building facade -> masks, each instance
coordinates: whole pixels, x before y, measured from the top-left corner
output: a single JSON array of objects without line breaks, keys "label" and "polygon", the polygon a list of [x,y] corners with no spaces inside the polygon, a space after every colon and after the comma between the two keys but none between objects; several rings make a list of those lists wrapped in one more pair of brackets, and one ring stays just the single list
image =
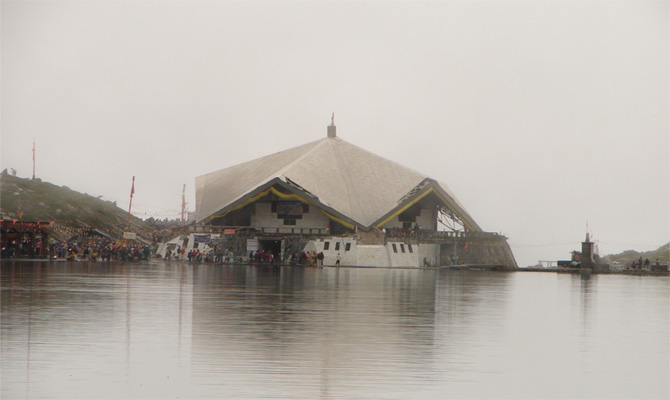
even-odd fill
[{"label": "building facade", "polygon": [[340,265],[398,267],[475,264],[497,265],[507,268],[516,268],[516,263],[504,236],[484,232],[445,184],[353,145],[337,137],[335,124],[331,124],[325,138],[205,175],[196,178],[196,222],[189,237],[181,237],[180,245],[190,248],[197,247],[194,235],[209,235],[213,241],[244,256],[257,250],[269,251],[284,261],[297,251],[324,252],[324,265],[334,265],[339,258]]}]

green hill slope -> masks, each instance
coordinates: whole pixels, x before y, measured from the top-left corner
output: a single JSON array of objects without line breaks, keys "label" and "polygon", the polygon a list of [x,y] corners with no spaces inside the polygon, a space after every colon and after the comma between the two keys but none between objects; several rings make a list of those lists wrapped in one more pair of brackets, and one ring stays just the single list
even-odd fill
[{"label": "green hill slope", "polygon": [[[24,179],[3,173],[0,177],[0,211],[5,219],[20,219],[20,212],[23,211],[22,221],[53,221],[59,225],[72,228],[87,229],[97,229],[118,238],[121,237],[127,223],[127,211],[116,206],[114,202],[107,201],[74,191],[65,186],[61,187],[39,180]],[[131,230],[143,237],[148,238],[150,229],[143,221],[131,215]]]},{"label": "green hill slope", "polygon": [[655,250],[646,252],[639,252],[632,250],[628,250],[618,254],[604,256],[600,259],[607,264],[616,261],[621,263],[624,265],[630,265],[633,261],[637,261],[641,256],[643,260],[649,259],[651,263],[654,263],[657,258],[661,264],[670,264],[670,242],[669,242]]}]

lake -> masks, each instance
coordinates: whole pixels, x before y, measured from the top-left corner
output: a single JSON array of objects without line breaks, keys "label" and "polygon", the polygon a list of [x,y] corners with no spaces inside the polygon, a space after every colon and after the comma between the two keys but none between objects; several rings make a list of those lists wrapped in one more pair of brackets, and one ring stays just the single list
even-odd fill
[{"label": "lake", "polygon": [[1,262],[1,399],[192,399],[318,399],[551,398],[669,398],[670,279],[666,276],[578,275],[532,272],[453,271],[449,270],[192,265],[187,263],[155,261],[145,263],[85,262]]}]

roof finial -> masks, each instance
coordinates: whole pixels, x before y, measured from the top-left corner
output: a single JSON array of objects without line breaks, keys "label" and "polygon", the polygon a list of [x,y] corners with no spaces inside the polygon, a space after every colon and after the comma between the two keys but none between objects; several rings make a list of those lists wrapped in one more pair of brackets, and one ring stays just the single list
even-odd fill
[{"label": "roof finial", "polygon": [[327,129],[327,137],[332,138],[336,137],[336,128],[334,122],[334,113],[333,111],[331,118],[331,124]]}]

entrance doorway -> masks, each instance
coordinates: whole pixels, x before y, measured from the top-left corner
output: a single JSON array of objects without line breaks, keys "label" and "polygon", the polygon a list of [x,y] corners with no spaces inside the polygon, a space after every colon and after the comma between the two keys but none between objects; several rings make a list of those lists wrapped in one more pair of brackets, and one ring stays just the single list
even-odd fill
[{"label": "entrance doorway", "polygon": [[264,240],[259,240],[259,251],[264,251],[268,253],[272,253],[276,257],[280,257],[282,249],[282,240],[278,239],[279,240],[268,239]]}]

